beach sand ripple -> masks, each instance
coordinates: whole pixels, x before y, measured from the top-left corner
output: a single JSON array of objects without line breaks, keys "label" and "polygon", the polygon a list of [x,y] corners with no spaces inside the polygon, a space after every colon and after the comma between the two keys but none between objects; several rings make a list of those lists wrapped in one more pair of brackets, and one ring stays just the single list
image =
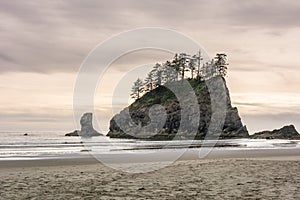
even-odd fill
[{"label": "beach sand ripple", "polygon": [[225,160],[203,160],[179,161],[170,166],[156,171],[143,174],[130,174],[112,169],[100,164],[58,166],[44,167],[36,167],[14,168],[1,169],[0,192],[0,199],[190,199],[300,199],[300,161],[296,160],[275,160],[227,159]]}]

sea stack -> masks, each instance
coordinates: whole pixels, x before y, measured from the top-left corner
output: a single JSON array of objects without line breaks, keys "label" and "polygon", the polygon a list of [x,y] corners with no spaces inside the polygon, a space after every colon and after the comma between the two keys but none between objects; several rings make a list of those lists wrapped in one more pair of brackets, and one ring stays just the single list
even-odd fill
[{"label": "sea stack", "polygon": [[[226,115],[224,123],[220,127],[214,134],[220,139],[237,138],[249,138],[249,135],[246,126],[244,126],[239,115],[237,108],[232,106],[228,89],[226,85],[226,80],[222,77],[216,77],[206,81],[188,80],[195,92],[198,101],[200,112],[200,116],[199,127],[196,135],[190,136],[190,128],[189,126],[180,125],[182,115],[179,101],[173,93],[164,86],[159,86],[144,95],[111,119],[108,136],[112,138],[135,138],[155,140],[171,140],[175,137],[181,139],[204,139],[207,135],[212,117],[213,110],[212,110],[210,94],[207,84],[208,82],[217,94],[221,93],[219,85],[224,83],[226,103],[225,108]],[[136,125],[141,127],[146,126],[150,123],[149,110],[154,104],[159,104],[166,110],[166,121],[161,130],[156,135],[150,135],[157,130],[153,130],[151,134],[151,130],[146,133],[137,132],[129,135],[125,132],[130,132],[132,126],[132,122],[122,117],[125,111],[129,110],[132,120]],[[195,118],[196,111],[190,111],[188,120],[193,121]],[[125,131],[119,127],[116,121],[116,117],[118,117],[125,127]],[[182,126],[184,131],[179,135],[177,131]],[[154,110],[152,114],[154,115],[159,115],[159,113]],[[171,84],[180,84],[180,82],[175,82]],[[188,101],[188,97],[184,100]],[[217,102],[218,99],[213,99]]]},{"label": "sea stack", "polygon": [[80,120],[81,130],[76,130],[70,133],[68,133],[64,136],[76,136],[89,137],[98,136],[102,136],[104,135],[96,131],[93,127],[92,120],[93,114],[91,113],[85,113],[81,118]]},{"label": "sea stack", "polygon": [[80,122],[81,126],[80,136],[85,137],[99,136],[102,135],[102,134],[96,131],[93,127],[92,120],[93,114],[91,113],[85,113],[81,118]]}]

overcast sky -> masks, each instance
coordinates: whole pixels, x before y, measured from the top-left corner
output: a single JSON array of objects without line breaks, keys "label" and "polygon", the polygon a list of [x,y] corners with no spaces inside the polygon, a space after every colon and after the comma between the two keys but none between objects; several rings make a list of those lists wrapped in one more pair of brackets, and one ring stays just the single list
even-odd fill
[{"label": "overcast sky", "polygon": [[[300,2],[289,0],[250,0],[246,1],[236,0],[202,0],[178,1],[171,0],[161,1],[140,0],[82,1],[77,0],[61,1],[22,1],[24,0],[0,1],[0,94],[0,131],[8,131],[55,130],[70,131],[76,128],[72,115],[73,91],[77,73],[81,64],[90,51],[97,45],[110,37],[123,31],[141,27],[160,27],[176,30],[194,39],[204,47],[212,57],[216,52],[224,52],[228,54],[230,63],[227,81],[231,94],[233,105],[238,107],[243,120],[251,132],[259,130],[278,128],[284,125],[294,123],[300,130],[300,104],[299,97],[300,81],[299,77],[300,51]],[[104,122],[112,115],[107,108],[111,93],[102,83],[104,88],[100,88],[106,95],[105,106],[97,106],[97,117]],[[111,78],[117,79],[122,75],[116,70],[107,79],[108,83]]]}]

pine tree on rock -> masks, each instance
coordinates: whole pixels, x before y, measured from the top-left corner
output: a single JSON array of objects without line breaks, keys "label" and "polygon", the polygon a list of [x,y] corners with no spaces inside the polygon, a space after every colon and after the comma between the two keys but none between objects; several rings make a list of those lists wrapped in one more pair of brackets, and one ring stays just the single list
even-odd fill
[{"label": "pine tree on rock", "polygon": [[171,67],[177,72],[177,75],[176,80],[180,79],[177,77],[179,77],[180,69],[180,61],[178,55],[179,54],[175,54],[175,55],[171,63]]},{"label": "pine tree on rock", "polygon": [[210,62],[206,62],[203,67],[203,74],[204,80],[208,80],[216,76],[217,74],[217,69],[214,61],[213,58]]},{"label": "pine tree on rock", "polygon": [[223,53],[219,53],[217,54],[216,55],[215,60],[215,64],[218,72],[220,76],[221,75],[223,77],[225,77],[227,73],[227,65],[230,65],[227,62],[227,55]]},{"label": "pine tree on rock", "polygon": [[203,59],[202,55],[201,50],[199,50],[197,55],[194,55],[195,59],[196,57],[197,67],[197,77],[196,77],[198,81],[201,81],[203,78],[204,80],[205,74],[203,69],[205,65],[203,63],[203,66],[201,62]]},{"label": "pine tree on rock", "polygon": [[157,86],[162,85],[163,77],[162,65],[158,63],[153,67],[154,69],[152,71],[154,75],[154,85]]},{"label": "pine tree on rock", "polygon": [[147,92],[153,90],[155,86],[154,83],[154,75],[152,71],[151,72],[150,71],[145,79],[144,87],[144,91]]},{"label": "pine tree on rock", "polygon": [[194,76],[194,73],[196,69],[197,60],[195,56],[191,57],[193,58],[190,58],[188,65],[189,70],[190,69],[191,73],[191,77],[193,80]]},{"label": "pine tree on rock", "polygon": [[134,83],[134,84],[131,91],[132,93],[131,92],[131,97],[135,99],[139,99],[144,90],[143,86],[143,82],[139,77]]},{"label": "pine tree on rock", "polygon": [[185,72],[189,70],[187,69],[188,57],[190,57],[186,54],[185,53],[181,53],[179,56],[179,72],[181,76],[181,80],[184,80],[185,76]]},{"label": "pine tree on rock", "polygon": [[165,61],[167,62],[163,64],[163,81],[164,83],[168,83],[173,82],[177,80],[177,73],[173,67],[172,69],[172,63],[169,61]]}]

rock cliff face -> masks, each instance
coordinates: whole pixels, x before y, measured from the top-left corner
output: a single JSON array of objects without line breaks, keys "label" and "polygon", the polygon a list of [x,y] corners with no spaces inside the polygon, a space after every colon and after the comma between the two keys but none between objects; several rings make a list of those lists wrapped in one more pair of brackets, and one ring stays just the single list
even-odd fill
[{"label": "rock cliff face", "polygon": [[[212,89],[217,91],[214,93],[218,94],[218,88],[215,83],[219,81],[223,82],[225,86],[226,103],[225,108],[226,115],[224,123],[220,128],[218,132],[209,132],[212,115],[212,111],[211,100],[209,91],[210,91],[205,82],[199,82],[193,79],[189,81],[195,93],[199,105],[200,116],[199,124],[194,122],[192,121],[199,118],[194,116],[199,113],[192,110],[186,115],[182,115],[179,101],[171,91],[164,86],[160,86],[153,90],[147,93],[142,97],[113,117],[110,122],[110,126],[108,136],[112,138],[136,138],[156,140],[169,140],[174,138],[175,136],[179,139],[202,139],[209,133],[213,135],[216,134],[222,138],[245,138],[249,137],[247,129],[242,123],[237,108],[232,107],[228,89],[226,86],[225,79],[219,77],[211,81]],[[132,131],[132,122],[135,126],[144,127],[152,123],[148,114],[155,116],[161,114],[158,109],[153,109],[151,106],[155,105],[158,104],[164,108],[166,114],[165,119],[165,123],[161,125],[162,128],[158,130],[154,127],[150,128],[142,133],[139,131]],[[180,124],[183,116],[189,123],[187,124],[198,124],[198,127],[196,135],[188,135],[192,127],[184,124]],[[132,121],[122,117],[127,110],[129,110]],[[188,104],[188,98],[180,100],[184,102],[184,104]],[[218,96],[215,100],[217,106],[218,104]],[[122,123],[122,129],[117,125]],[[115,123],[118,118],[119,123]],[[162,123],[160,120],[156,124]],[[152,112],[148,111],[150,107]],[[180,133],[177,132],[180,128]]]},{"label": "rock cliff face", "polygon": [[256,133],[253,135],[251,135],[251,138],[256,139],[300,139],[300,135],[299,134],[293,125],[288,125],[290,126],[284,126],[284,127],[280,129],[276,129],[272,131],[264,131]]},{"label": "rock cliff face", "polygon": [[76,130],[70,133],[68,133],[64,136],[78,136],[87,137],[98,136],[102,136],[102,134],[97,132],[93,127],[92,122],[92,113],[85,113],[81,118],[80,122],[81,126],[81,130],[80,131]]}]

